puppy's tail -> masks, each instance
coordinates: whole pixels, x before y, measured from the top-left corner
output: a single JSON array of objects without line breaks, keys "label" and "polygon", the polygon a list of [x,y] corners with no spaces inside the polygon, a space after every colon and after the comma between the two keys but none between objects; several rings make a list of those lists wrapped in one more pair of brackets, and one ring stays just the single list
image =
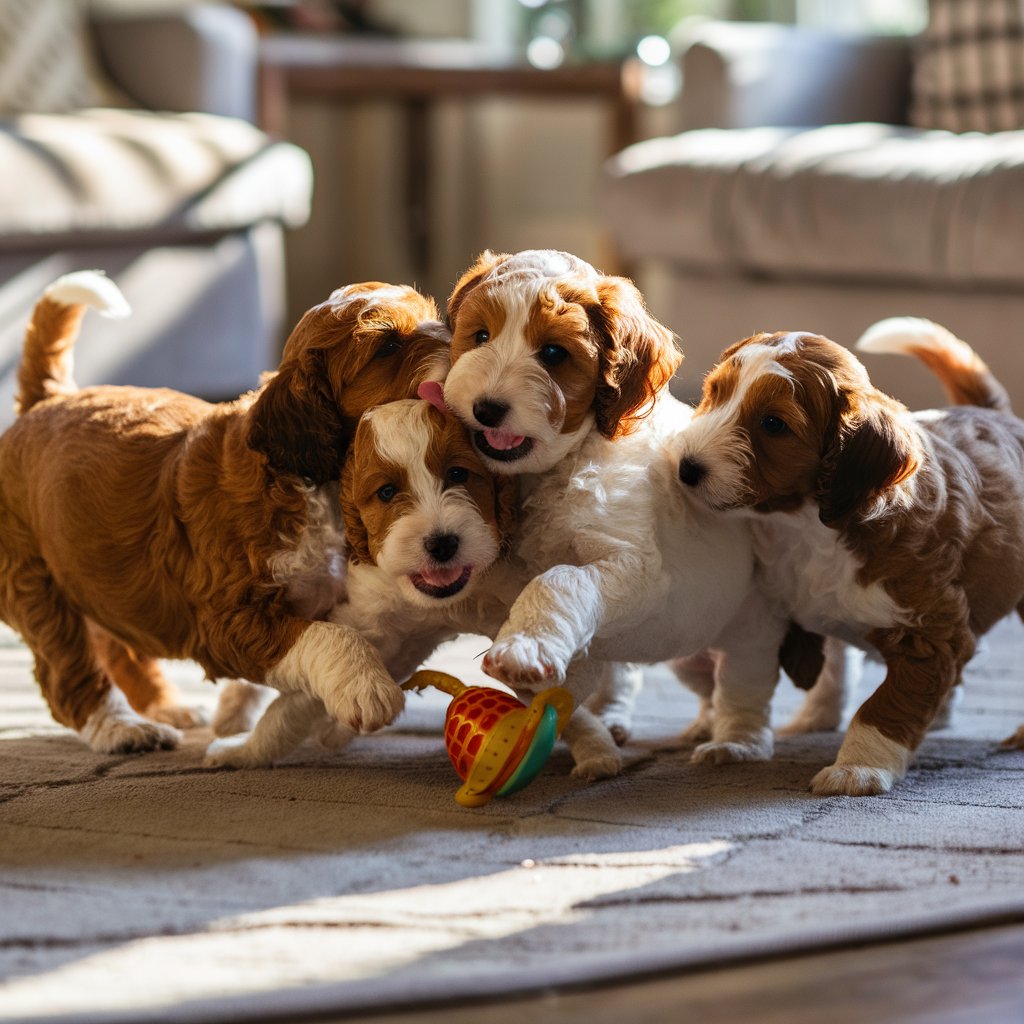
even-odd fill
[{"label": "puppy's tail", "polygon": [[63,276],[48,286],[34,308],[26,333],[21,362],[18,371],[19,389],[15,407],[20,416],[39,401],[55,395],[72,393],[78,389],[73,377],[73,347],[78,335],[82,319],[90,306],[110,318],[122,318],[130,315],[130,308],[117,286],[100,271],[79,271]]},{"label": "puppy's tail", "polygon": [[871,353],[893,353],[916,356],[934,372],[943,385],[953,404],[978,406],[1005,412],[1011,412],[1010,399],[1005,389],[974,350],[944,327],[923,318],[897,317],[883,320],[868,328],[854,346],[859,350]]}]

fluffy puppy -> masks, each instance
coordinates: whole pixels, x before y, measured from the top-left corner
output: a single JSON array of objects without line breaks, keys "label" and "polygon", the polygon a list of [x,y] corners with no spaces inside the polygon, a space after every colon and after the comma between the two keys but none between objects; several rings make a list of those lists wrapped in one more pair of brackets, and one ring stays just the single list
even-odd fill
[{"label": "fluffy puppy", "polygon": [[[730,347],[705,382],[703,399],[680,450],[680,478],[709,509],[752,519],[762,590],[805,627],[876,651],[886,664],[886,679],[855,715],[834,764],[820,771],[811,784],[815,793],[860,795],[887,792],[905,773],[911,757],[974,650],[977,638],[1013,609],[1024,613],[1024,424],[1010,413],[1005,391],[969,347],[935,324],[905,321],[878,325],[863,338],[863,350],[916,353],[940,376],[958,407],[914,414],[873,387],[863,366],[849,351],[817,334],[759,334]],[[1024,729],[1006,743],[1024,747]]]},{"label": "fluffy puppy", "polygon": [[[768,610],[761,616],[760,599],[752,587],[753,558],[748,526],[721,521],[681,486],[673,444],[693,412],[669,396],[666,385],[682,359],[670,331],[649,315],[636,288],[625,279],[605,276],[571,254],[529,251],[513,255],[485,254],[459,281],[448,305],[454,363],[445,383],[445,401],[470,428],[477,449],[494,471],[521,475],[525,490],[518,554],[532,578],[515,602],[483,664],[486,672],[525,692],[564,681],[578,702],[567,736],[580,775],[593,779],[618,772],[622,761],[612,737],[582,703],[602,699],[600,683],[609,662],[657,662],[727,642],[728,627],[742,617],[721,671],[754,678],[770,691],[776,681],[750,662],[747,651],[781,637],[784,625]],[[714,741],[697,750],[698,759],[716,760],[768,756],[772,739],[762,715],[738,706],[716,716]]]},{"label": "fluffy puppy", "polygon": [[309,619],[326,614],[343,591],[342,541],[336,508],[341,459],[360,414],[373,405],[413,394],[424,377],[441,375],[447,363],[447,333],[432,302],[411,289],[370,282],[337,290],[328,301],[307,312],[287,342],[279,370],[257,391],[218,406],[166,389],[98,387],[78,391],[71,376],[72,346],[89,305],[109,314],[128,310],[113,282],[92,271],[58,279],[38,302],[28,328],[19,376],[19,418],[0,440],[0,615],[21,634],[34,654],[37,680],[56,720],[74,729],[98,752],[129,752],[176,744],[176,729],[142,716],[167,717],[173,695],[159,689],[148,669],[155,657],[194,658],[212,678],[237,675],[281,689],[315,692],[334,716],[354,728],[376,729],[397,714],[403,703],[374,649],[349,628]]},{"label": "fluffy puppy", "polygon": [[[461,632],[489,632],[499,624],[519,584],[506,561],[515,517],[515,482],[489,473],[460,423],[424,401],[397,401],[368,411],[359,423],[344,471],[341,499],[350,557],[346,599],[329,616],[338,627],[357,631],[378,651],[388,671],[398,680],[406,679],[439,644]],[[246,767],[270,764],[318,729],[323,737],[325,703],[309,692],[291,692],[278,695],[251,733],[217,739],[208,750],[207,764]],[[337,747],[352,738],[352,730],[336,724],[327,738]]]}]

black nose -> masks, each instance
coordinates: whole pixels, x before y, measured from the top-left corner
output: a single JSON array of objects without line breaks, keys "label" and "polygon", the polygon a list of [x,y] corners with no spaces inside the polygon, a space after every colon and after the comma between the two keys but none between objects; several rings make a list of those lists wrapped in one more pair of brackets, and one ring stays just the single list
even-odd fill
[{"label": "black nose", "polygon": [[438,562],[443,563],[448,561],[457,553],[460,543],[460,539],[456,534],[446,533],[437,533],[429,536],[424,542],[424,547],[428,554]]},{"label": "black nose", "polygon": [[473,414],[477,421],[487,427],[498,427],[509,410],[509,406],[504,403],[485,398],[473,403]]},{"label": "black nose", "polygon": [[706,476],[707,472],[706,468],[695,459],[689,457],[685,457],[680,461],[679,470],[679,477],[682,483],[692,487],[698,485],[702,479]]}]

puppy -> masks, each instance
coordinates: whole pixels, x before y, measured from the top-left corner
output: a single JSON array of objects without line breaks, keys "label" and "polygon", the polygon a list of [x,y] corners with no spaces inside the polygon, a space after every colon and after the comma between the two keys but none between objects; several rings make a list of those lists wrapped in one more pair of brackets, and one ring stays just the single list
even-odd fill
[{"label": "puppy", "polygon": [[[491,632],[497,627],[520,584],[505,559],[511,545],[516,506],[516,482],[493,475],[481,461],[461,423],[424,401],[398,401],[369,410],[359,423],[344,470],[341,501],[350,557],[346,598],[329,617],[338,628],[355,630],[371,644],[395,679],[404,681],[438,645],[460,632]],[[266,765],[280,758],[315,730],[337,747],[350,740],[355,733],[339,723],[324,736],[325,703],[309,692],[295,691],[278,695],[251,733],[215,740],[207,751],[207,764],[243,767]]]},{"label": "puppy", "polygon": [[[617,773],[622,761],[613,739],[582,703],[597,698],[607,663],[652,663],[723,645],[722,669],[770,692],[775,683],[773,658],[765,670],[749,656],[766,643],[781,642],[785,626],[752,587],[753,557],[749,526],[716,517],[680,483],[674,444],[693,411],[670,396],[666,386],[682,359],[670,331],[648,314],[638,291],[624,278],[606,276],[572,255],[549,251],[529,251],[513,255],[484,254],[459,282],[448,303],[453,364],[444,384],[445,401],[470,428],[476,448],[493,471],[521,475],[524,495],[518,554],[533,577],[518,597],[483,663],[486,672],[525,692],[565,681],[578,703],[566,735],[581,775],[590,779]],[[750,713],[746,697],[740,706],[720,709],[712,742],[696,749],[697,760],[725,760],[769,756],[772,740],[762,708]]]},{"label": "puppy", "polygon": [[414,394],[426,376],[441,376],[447,363],[447,333],[432,302],[410,288],[370,283],[345,287],[305,314],[285,346],[281,368],[257,391],[218,406],[170,390],[112,386],[77,390],[71,375],[72,348],[87,307],[123,314],[128,308],[114,284],[96,272],[64,276],[46,290],[29,323],[19,378],[19,418],[0,440],[0,616],[19,631],[34,654],[37,680],[56,720],[76,730],[96,752],[125,752],[172,746],[180,739],[175,728],[142,716],[167,717],[174,696],[155,683],[153,658],[194,658],[211,677],[240,676],[281,689],[314,692],[335,717],[356,729],[380,727],[404,705],[375,650],[349,628],[310,619],[325,615],[343,591],[342,539],[336,509],[341,459],[359,416],[373,405]]},{"label": "puppy", "polygon": [[[974,651],[977,639],[1013,609],[1024,614],[1024,424],[1011,414],[1006,393],[972,350],[939,326],[921,321],[876,324],[860,345],[865,350],[916,353],[940,376],[958,407],[915,414],[872,387],[862,364],[847,349],[812,333],[759,334],[730,347],[705,382],[703,398],[680,449],[680,477],[691,492],[726,521],[738,517],[752,520],[762,591],[806,627],[876,651],[886,664],[886,679],[856,713],[834,763],[817,774],[811,785],[816,794],[883,794],[904,775],[914,751]],[[1006,742],[1024,748],[1024,729]]]}]

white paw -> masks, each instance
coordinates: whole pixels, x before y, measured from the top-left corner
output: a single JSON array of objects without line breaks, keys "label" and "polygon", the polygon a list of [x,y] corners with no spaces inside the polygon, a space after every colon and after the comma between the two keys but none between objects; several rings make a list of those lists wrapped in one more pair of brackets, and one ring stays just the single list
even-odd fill
[{"label": "white paw", "polygon": [[204,709],[196,707],[176,706],[166,706],[146,711],[146,714],[155,721],[172,726],[180,730],[187,730],[207,725],[210,720]]},{"label": "white paw", "polygon": [[885,769],[867,766],[833,764],[819,771],[811,782],[810,791],[818,795],[845,795],[852,796],[879,795],[889,792],[896,780],[894,773]]},{"label": "white paw", "polygon": [[175,728],[143,718],[130,708],[120,691],[113,688],[104,696],[103,702],[88,719],[79,733],[95,753],[118,754],[177,748],[182,739],[181,733]]},{"label": "white paw", "polygon": [[205,767],[222,767],[243,768],[268,767],[270,763],[257,755],[255,750],[249,745],[250,735],[245,733],[215,739],[207,748],[204,760]]},{"label": "white paw", "polygon": [[494,643],[483,659],[482,668],[485,673],[515,688],[529,689],[556,686],[564,682],[566,673],[566,661],[545,642],[523,634],[515,634]]},{"label": "white paw", "polygon": [[392,679],[358,683],[348,682],[327,705],[329,713],[343,726],[355,733],[372,733],[391,723],[403,710],[405,703],[405,694]]},{"label": "white paw", "polygon": [[255,727],[275,693],[272,689],[242,680],[228,680],[220,694],[212,722],[212,729],[216,736],[227,736],[251,732]]},{"label": "white paw", "polygon": [[770,760],[773,749],[770,739],[766,744],[763,739],[745,742],[731,741],[713,741],[700,744],[691,755],[691,762],[701,764],[712,764],[719,765],[733,763]]},{"label": "white paw", "polygon": [[621,773],[622,765],[622,760],[617,751],[582,758],[576,765],[572,771],[572,776],[587,781],[596,781],[602,779],[614,777]]}]

